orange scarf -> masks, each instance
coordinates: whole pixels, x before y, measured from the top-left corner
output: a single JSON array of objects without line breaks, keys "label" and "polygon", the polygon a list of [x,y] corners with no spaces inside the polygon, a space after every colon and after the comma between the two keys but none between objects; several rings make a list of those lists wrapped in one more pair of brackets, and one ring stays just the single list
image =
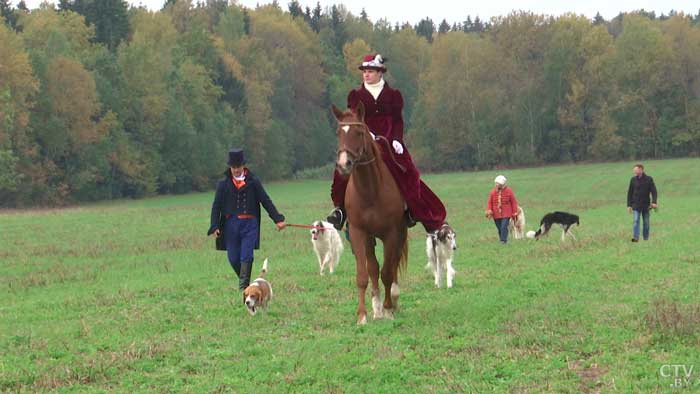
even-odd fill
[{"label": "orange scarf", "polygon": [[244,172],[243,178],[239,180],[238,180],[231,174],[232,175],[231,177],[233,185],[238,189],[240,189],[246,185],[245,178],[245,177],[247,174],[247,169],[245,169]]}]

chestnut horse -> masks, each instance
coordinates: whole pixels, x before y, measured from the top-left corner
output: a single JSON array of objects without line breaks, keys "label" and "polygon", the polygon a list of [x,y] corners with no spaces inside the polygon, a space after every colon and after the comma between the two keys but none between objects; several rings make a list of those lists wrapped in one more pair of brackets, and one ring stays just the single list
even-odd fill
[{"label": "chestnut horse", "polygon": [[[371,279],[373,318],[392,318],[398,303],[399,294],[398,275],[400,269],[405,269],[408,255],[407,242],[407,222],[404,214],[405,203],[397,184],[383,160],[380,148],[364,122],[365,110],[361,102],[355,111],[341,111],[334,104],[332,109],[337,123],[338,146],[336,167],[341,174],[350,177],[346,192],[345,201],[351,245],[356,259],[356,283],[358,288],[359,302],[357,313],[357,324],[367,323],[365,301],[365,295],[369,279]],[[379,265],[375,252],[377,237],[384,243],[384,262],[381,272],[385,293],[383,306],[380,299],[379,278]]]}]

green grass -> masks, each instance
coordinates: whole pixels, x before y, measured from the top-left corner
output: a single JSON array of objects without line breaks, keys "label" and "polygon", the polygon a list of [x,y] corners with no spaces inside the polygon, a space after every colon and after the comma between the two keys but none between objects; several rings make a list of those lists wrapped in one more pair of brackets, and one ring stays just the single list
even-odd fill
[{"label": "green grass", "polygon": [[[10,392],[207,392],[412,393],[671,392],[672,379],[659,375],[662,364],[694,365],[694,382],[700,381],[700,311],[700,230],[700,159],[647,162],[660,190],[660,210],[652,215],[652,240],[631,244],[631,221],[624,204],[632,163],[565,166],[504,171],[526,212],[530,230],[547,211],[566,210],[581,215],[581,226],[574,229],[578,242],[560,243],[558,228],[546,240],[498,243],[494,224],[482,216],[495,171],[433,175],[424,178],[446,202],[450,222],[459,234],[454,289],[434,289],[430,272],[425,271],[424,235],[418,226],[410,231],[409,270],[401,278],[401,308],[394,320],[371,321],[364,327],[355,326],[356,293],[354,261],[347,246],[336,275],[320,277],[307,232],[296,228],[277,233],[267,217],[263,221],[262,245],[254,271],[265,256],[270,258],[269,278],[276,294],[267,315],[247,316],[225,253],[213,251],[213,239],[204,237],[213,193],[110,203],[63,210],[8,211],[0,214],[0,390]],[[330,208],[327,181],[303,181],[265,185],[290,222],[308,223],[325,215]],[[681,392],[695,392],[699,385]]]}]

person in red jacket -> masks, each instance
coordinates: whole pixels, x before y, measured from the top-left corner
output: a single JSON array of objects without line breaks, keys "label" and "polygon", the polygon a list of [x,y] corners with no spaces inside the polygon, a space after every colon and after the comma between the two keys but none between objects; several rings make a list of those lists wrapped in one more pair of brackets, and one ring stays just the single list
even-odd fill
[{"label": "person in red jacket", "polygon": [[508,239],[508,229],[509,221],[517,215],[518,209],[518,203],[512,190],[506,186],[507,177],[500,175],[495,178],[495,187],[490,193],[487,204],[486,214],[487,218],[493,218],[498,231],[501,243],[506,244]]},{"label": "person in red jacket", "polygon": [[[389,86],[382,76],[386,72],[385,59],[379,54],[372,54],[364,57],[362,62],[358,68],[362,71],[363,83],[359,88],[350,91],[347,100],[347,107],[355,110],[360,102],[364,105],[366,115],[364,120],[376,140],[383,136],[379,142],[382,152],[382,157],[398,186],[408,206],[408,219],[409,227],[415,224],[415,220],[420,221],[428,233],[438,231],[445,222],[446,210],[441,201],[420,178],[420,174],[413,161],[403,141],[404,125],[402,116],[403,98],[400,91]],[[349,177],[341,175],[336,169],[331,190],[331,197],[335,207],[327,219],[339,230],[343,227],[346,215],[344,210],[345,194]]]}]

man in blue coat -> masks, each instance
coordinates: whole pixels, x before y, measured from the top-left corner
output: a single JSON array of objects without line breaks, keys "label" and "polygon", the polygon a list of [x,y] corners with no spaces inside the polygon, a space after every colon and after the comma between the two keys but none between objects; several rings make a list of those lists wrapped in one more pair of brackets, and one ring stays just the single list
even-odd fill
[{"label": "man in blue coat", "polygon": [[279,213],[260,181],[245,165],[245,159],[244,152],[240,149],[230,149],[228,163],[230,168],[226,170],[225,177],[218,182],[214,200],[211,211],[211,223],[208,234],[223,237],[228,256],[229,262],[239,278],[239,289],[244,289],[249,286],[254,256],[254,249],[259,249],[261,212],[260,205],[264,207],[270,217],[275,223],[279,231],[285,228],[285,217]]}]

